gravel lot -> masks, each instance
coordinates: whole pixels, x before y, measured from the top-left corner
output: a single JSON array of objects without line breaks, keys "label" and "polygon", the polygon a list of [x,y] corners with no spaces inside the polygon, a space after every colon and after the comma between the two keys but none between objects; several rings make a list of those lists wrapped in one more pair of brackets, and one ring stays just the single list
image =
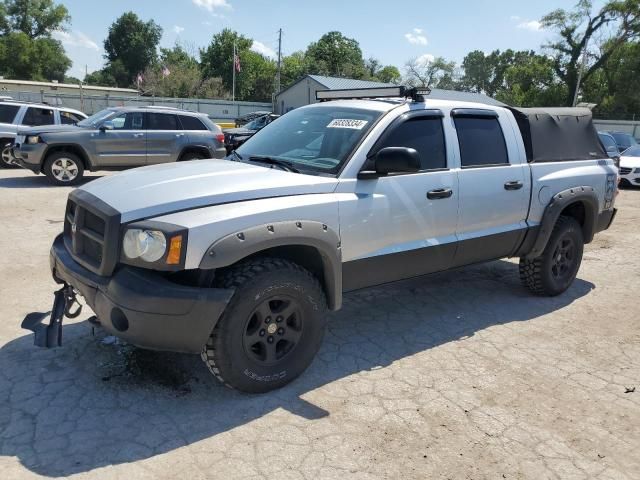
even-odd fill
[{"label": "gravel lot", "polygon": [[116,343],[87,324],[88,308],[75,321],[66,321],[63,348],[48,351],[34,348],[31,335],[19,328],[25,313],[49,310],[54,286],[48,267],[48,249],[61,227],[68,189],[50,187],[44,178],[21,171],[0,171],[0,272],[4,293],[0,316],[0,478],[60,477],[103,478],[218,478],[321,479],[328,478],[457,479],[572,478],[625,479],[640,478],[640,317],[637,304],[640,290],[640,190],[623,190],[618,198],[619,215],[612,228],[587,247],[579,277],[568,293],[553,299],[531,297],[519,284],[515,262],[503,261],[347,295],[344,309],[333,316],[322,351],[307,373],[283,390],[260,396],[247,396],[219,386],[196,356],[147,352]]}]

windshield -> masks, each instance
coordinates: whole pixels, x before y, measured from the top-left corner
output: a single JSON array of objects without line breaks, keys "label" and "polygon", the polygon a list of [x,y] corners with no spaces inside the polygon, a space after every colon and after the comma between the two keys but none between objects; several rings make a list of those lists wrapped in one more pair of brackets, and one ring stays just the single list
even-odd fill
[{"label": "windshield", "polygon": [[633,157],[640,157],[640,145],[635,145],[622,152],[622,156]]},{"label": "windshield", "polygon": [[630,146],[638,144],[634,137],[629,134],[621,133],[614,133],[610,134],[612,135],[620,146]]},{"label": "windshield", "polygon": [[248,159],[252,156],[266,156],[289,162],[296,168],[303,171],[336,174],[340,169],[357,144],[380,116],[382,112],[361,109],[329,106],[296,109],[270,123],[247,141],[237,151],[243,159]]},{"label": "windshield", "polygon": [[243,127],[250,130],[255,130],[260,129],[260,128],[265,126],[266,120],[266,116],[263,116],[248,123]]},{"label": "windshield", "polygon": [[110,116],[116,112],[110,109],[106,109],[100,111],[89,117],[77,123],[78,126],[85,127],[94,127],[102,121]]}]

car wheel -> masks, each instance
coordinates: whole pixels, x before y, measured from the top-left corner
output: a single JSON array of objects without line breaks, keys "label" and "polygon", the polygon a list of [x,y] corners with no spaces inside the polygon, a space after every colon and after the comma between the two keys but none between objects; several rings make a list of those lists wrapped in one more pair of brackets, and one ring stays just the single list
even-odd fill
[{"label": "car wheel", "polygon": [[263,393],[282,387],[296,378],[309,366],[320,347],[324,334],[326,322],[326,298],[318,280],[308,271],[296,264],[283,259],[271,258],[258,258],[230,268],[216,284],[224,288],[233,288],[235,293],[203,349],[202,358],[211,372],[225,385],[249,393]]},{"label": "car wheel", "polygon": [[567,290],[573,282],[580,267],[583,254],[584,242],[581,226],[573,217],[560,216],[554,227],[550,238],[542,254],[534,259],[521,258],[519,266],[520,277],[523,285],[535,294],[543,296],[556,296]]},{"label": "car wheel", "polygon": [[186,153],[181,157],[179,161],[183,161],[200,160],[205,158],[201,153],[193,152],[189,152],[187,153]]},{"label": "car wheel", "polygon": [[1,150],[0,167],[9,169],[10,168],[17,168],[17,166],[11,163],[10,163],[13,159],[11,152],[12,143],[4,143],[0,146]]},{"label": "car wheel", "polygon": [[63,186],[67,186],[74,185],[81,181],[84,173],[84,167],[80,158],[75,154],[67,152],[55,152],[47,157],[44,166],[44,173],[53,184]]}]

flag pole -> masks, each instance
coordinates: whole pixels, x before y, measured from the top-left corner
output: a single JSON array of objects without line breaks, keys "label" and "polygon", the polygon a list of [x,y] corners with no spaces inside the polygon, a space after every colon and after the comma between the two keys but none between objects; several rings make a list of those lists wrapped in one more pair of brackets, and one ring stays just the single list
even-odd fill
[{"label": "flag pole", "polygon": [[232,67],[233,77],[232,84],[233,82],[232,89],[232,101],[235,102],[235,95],[236,73],[236,43],[234,39],[233,50]]}]

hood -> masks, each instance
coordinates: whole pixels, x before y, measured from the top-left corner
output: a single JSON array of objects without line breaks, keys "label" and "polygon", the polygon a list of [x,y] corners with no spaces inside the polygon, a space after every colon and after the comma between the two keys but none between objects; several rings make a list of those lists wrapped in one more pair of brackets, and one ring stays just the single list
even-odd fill
[{"label": "hood", "polygon": [[635,168],[640,168],[640,157],[626,156],[624,156],[624,155],[620,157],[620,166],[622,167]]},{"label": "hood", "polygon": [[254,134],[257,130],[253,130],[242,127],[237,128],[225,129],[223,133],[233,135],[235,136],[250,135]]},{"label": "hood", "polygon": [[122,223],[168,214],[178,211],[234,202],[281,196],[308,194],[331,193],[337,185],[338,179],[310,175],[298,174],[273,168],[224,160],[197,160],[193,161],[157,165],[129,170],[88,183],[80,188],[99,198],[120,212]]},{"label": "hood", "polygon": [[49,125],[29,127],[20,128],[18,131],[18,134],[23,135],[35,135],[47,133],[75,132],[78,131],[87,130],[82,127],[78,127],[74,125],[64,124],[66,125]]}]

